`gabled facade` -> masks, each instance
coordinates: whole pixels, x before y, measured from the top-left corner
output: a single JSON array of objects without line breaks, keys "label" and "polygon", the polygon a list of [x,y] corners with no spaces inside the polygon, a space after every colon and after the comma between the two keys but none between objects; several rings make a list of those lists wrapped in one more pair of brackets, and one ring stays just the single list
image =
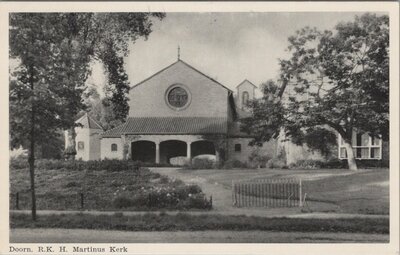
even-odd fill
[{"label": "gabled facade", "polygon": [[[130,107],[129,116],[126,123],[103,133],[101,140],[101,158],[129,159],[159,163],[172,163],[170,159],[180,158],[187,161],[199,155],[214,155],[217,159],[247,159],[253,148],[247,145],[251,138],[247,135],[239,132],[238,120],[245,111],[237,107],[232,91],[225,86],[183,61],[179,60],[132,87],[129,94],[129,103]],[[250,101],[254,96],[254,86],[247,80],[237,87],[242,92],[248,90]],[[216,141],[221,138],[225,139],[226,143],[222,144]]]},{"label": "gabled facade", "polygon": [[238,85],[236,87],[237,91],[236,98],[237,108],[242,109],[240,110],[245,110],[247,106],[248,102],[249,102],[255,98],[255,89],[258,87],[246,79]]}]

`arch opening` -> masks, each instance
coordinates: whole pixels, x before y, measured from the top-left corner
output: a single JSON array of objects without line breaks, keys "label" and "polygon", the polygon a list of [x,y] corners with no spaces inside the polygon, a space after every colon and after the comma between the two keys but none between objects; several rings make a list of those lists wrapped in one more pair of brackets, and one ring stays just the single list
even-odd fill
[{"label": "arch opening", "polygon": [[153,163],[155,163],[156,147],[155,143],[150,141],[136,141],[131,143],[132,159],[132,160],[137,161]]},{"label": "arch opening", "polygon": [[171,158],[180,157],[187,157],[187,143],[179,140],[168,140],[160,143],[160,163],[170,163]]},{"label": "arch opening", "polygon": [[191,156],[194,157],[198,156],[199,155],[216,155],[216,153],[214,145],[212,142],[205,140],[201,140],[203,141],[197,141],[192,143],[191,146]]}]

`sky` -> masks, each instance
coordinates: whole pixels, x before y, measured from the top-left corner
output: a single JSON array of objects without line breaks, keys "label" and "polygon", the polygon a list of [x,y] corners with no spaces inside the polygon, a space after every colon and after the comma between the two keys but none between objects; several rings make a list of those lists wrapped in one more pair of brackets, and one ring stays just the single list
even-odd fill
[{"label": "sky", "polygon": [[[269,79],[274,79],[278,77],[279,65],[278,59],[286,59],[289,53],[285,51],[288,45],[288,37],[292,35],[298,30],[306,26],[315,27],[321,30],[327,29],[331,30],[339,23],[353,20],[355,15],[359,15],[363,13],[345,12],[324,12],[294,13],[286,12],[264,13],[250,12],[248,13],[167,13],[163,20],[154,20],[153,31],[147,40],[141,38],[129,46],[130,53],[125,60],[126,69],[132,86],[171,64],[177,61],[177,48],[180,47],[180,58],[200,71],[213,78],[234,91],[238,84],[247,79],[257,86]],[[90,82],[101,87],[105,80],[101,65],[97,64],[93,66],[93,75]]]}]

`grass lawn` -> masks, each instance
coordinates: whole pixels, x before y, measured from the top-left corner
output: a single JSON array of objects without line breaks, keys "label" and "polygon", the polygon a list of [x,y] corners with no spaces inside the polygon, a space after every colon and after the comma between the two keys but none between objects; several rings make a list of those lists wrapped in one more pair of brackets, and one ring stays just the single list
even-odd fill
[{"label": "grass lawn", "polygon": [[357,172],[352,172],[345,169],[329,169],[307,170],[271,169],[233,169],[231,170],[178,170],[183,174],[189,174],[198,178],[204,179],[211,183],[215,183],[221,185],[227,189],[231,189],[232,181],[237,181],[253,179],[272,178],[301,178],[303,181],[303,192],[307,193],[306,200],[308,205],[312,211],[326,211],[326,207],[321,207],[319,201],[328,204],[332,204],[331,212],[350,213],[375,214],[389,214],[389,169],[364,169]]},{"label": "grass lawn", "polygon": [[304,192],[306,192],[309,200],[314,201],[327,202],[337,204],[343,212],[369,214],[389,214],[389,169],[374,169],[372,170],[366,170],[345,176],[333,176],[321,179],[309,180],[304,183]]},{"label": "grass lawn", "polygon": [[[280,232],[274,231],[246,230],[242,231],[220,230],[216,231],[212,230],[194,231],[128,231],[106,230],[71,229],[29,228],[10,229],[10,243],[120,243],[212,243],[388,243],[390,238],[388,234],[376,234],[332,232]],[[188,248],[187,255],[192,251]]]},{"label": "grass lawn", "polygon": [[180,213],[173,215],[164,213],[160,214],[149,213],[142,215],[126,216],[121,213],[117,213],[113,215],[91,215],[79,213],[81,214],[40,215],[35,223],[31,221],[30,215],[22,214],[11,214],[10,223],[10,228],[57,228],[80,229],[114,230],[133,231],[190,231],[223,230],[241,231],[250,230],[275,231],[290,232],[337,232],[356,233],[385,234],[389,233],[389,218],[374,218],[332,219],[328,220],[324,219],[279,218],[271,218],[224,215],[192,215],[184,213]]},{"label": "grass lawn", "polygon": [[[121,209],[128,210],[187,209],[201,206],[201,189],[192,185],[188,186],[180,180],[173,180],[167,177],[150,171],[146,168],[119,171],[99,170],[73,170],[61,169],[53,170],[37,168],[35,171],[35,178],[37,198],[37,209],[42,210],[74,210],[81,209],[81,192],[84,197],[84,205],[83,209],[106,210],[117,210]],[[16,209],[16,193],[19,192],[19,209],[30,209],[31,200],[30,193],[29,170],[25,168],[20,169],[10,169],[10,209]],[[197,203],[193,206],[192,202]],[[191,193],[190,197],[187,196]]]}]

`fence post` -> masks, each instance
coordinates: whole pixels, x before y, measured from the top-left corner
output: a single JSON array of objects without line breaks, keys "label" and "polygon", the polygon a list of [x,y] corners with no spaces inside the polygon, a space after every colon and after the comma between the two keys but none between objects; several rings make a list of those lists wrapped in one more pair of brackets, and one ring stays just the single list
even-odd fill
[{"label": "fence post", "polygon": [[302,181],[300,178],[299,183],[299,206],[301,207],[303,206],[302,195]]},{"label": "fence post", "polygon": [[84,194],[82,193],[80,193],[80,204],[82,210],[84,207]]},{"label": "fence post", "polygon": [[232,206],[235,206],[235,187],[233,179],[232,181],[232,187],[231,185],[232,189]]},{"label": "fence post", "polygon": [[16,195],[16,209],[19,210],[19,192],[17,192]]},{"label": "fence post", "polygon": [[212,209],[213,199],[212,201],[212,196],[210,196],[210,209]]}]

